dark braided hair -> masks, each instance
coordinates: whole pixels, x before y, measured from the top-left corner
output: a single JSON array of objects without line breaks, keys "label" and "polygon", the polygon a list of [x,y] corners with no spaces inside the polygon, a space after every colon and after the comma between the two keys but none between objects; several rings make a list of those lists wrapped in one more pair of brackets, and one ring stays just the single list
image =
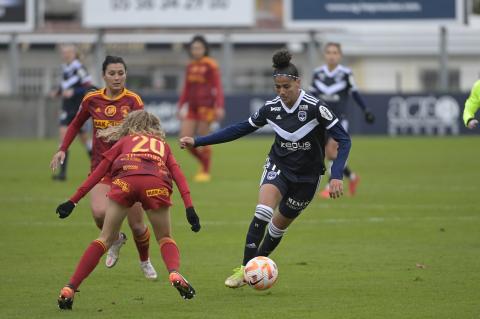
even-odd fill
[{"label": "dark braided hair", "polygon": [[273,72],[273,77],[280,76],[285,76],[290,77],[294,79],[298,79],[299,75],[298,71],[295,65],[289,62],[293,57],[287,49],[283,49],[276,52],[275,53],[272,58],[274,71]]}]

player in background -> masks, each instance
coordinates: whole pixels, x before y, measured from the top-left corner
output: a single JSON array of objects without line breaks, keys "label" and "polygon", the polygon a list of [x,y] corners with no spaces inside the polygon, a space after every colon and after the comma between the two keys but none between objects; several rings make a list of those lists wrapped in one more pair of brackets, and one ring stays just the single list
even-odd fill
[{"label": "player in background", "polygon": [[247,233],[244,249],[243,262],[225,282],[226,287],[237,288],[245,285],[243,271],[247,262],[257,256],[269,256],[280,242],[288,227],[308,205],[314,196],[321,178],[325,171],[324,158],[325,135],[328,134],[339,143],[338,154],[333,163],[329,190],[331,198],[339,198],[343,193],[343,171],[350,149],[350,137],[340,124],[339,120],[323,102],[306,93],[301,87],[298,71],[294,64],[290,63],[291,57],[289,51],[283,50],[275,53],[273,57],[273,78],[277,97],[265,103],[263,107],[246,121],[228,127],[206,136],[193,138],[185,137],[180,139],[180,147],[192,147],[228,142],[253,132],[268,123],[275,131],[275,140],[267,157],[260,183],[259,197],[255,212]]},{"label": "player in background", "polygon": [[[325,101],[328,105],[339,118],[342,126],[348,131],[347,106],[350,93],[357,105],[363,110],[365,117],[366,123],[373,123],[375,119],[373,113],[369,110],[360,94],[358,92],[354,82],[352,71],[340,63],[342,56],[341,44],[330,42],[325,45],[324,52],[324,57],[326,64],[315,69],[310,89],[311,94]],[[355,195],[357,186],[360,180],[359,176],[355,173],[347,166],[344,167],[344,175],[349,181],[349,191],[350,195]],[[331,161],[336,158],[337,150],[338,146],[334,139],[329,137],[325,149],[326,158]],[[320,194],[321,197],[328,198],[329,194],[328,185]]]},{"label": "player in background", "polygon": [[464,110],[463,115],[463,120],[466,127],[470,129],[473,129],[477,127],[479,122],[475,118],[475,114],[480,107],[480,80],[477,80],[474,85],[472,89],[469,97],[466,101]]},{"label": "player in background", "polygon": [[107,195],[107,205],[105,221],[99,237],[91,243],[85,251],[75,271],[68,284],[61,290],[58,302],[60,309],[71,309],[75,293],[84,279],[94,270],[101,257],[118,238],[121,226],[126,216],[133,212],[128,209],[138,202],[142,204],[152,225],[156,239],[159,245],[162,257],[169,274],[169,280],[184,299],[194,298],[195,290],[179,272],[180,262],[179,250],[171,234],[170,211],[173,178],[181,194],[186,210],[187,219],[192,226],[192,230],[196,232],[200,230],[199,219],[194,209],[186,180],[167,143],[158,118],[142,109],[130,113],[119,126],[113,126],[98,132],[98,136],[108,142],[117,142],[114,146],[102,154],[102,160],[73,196],[66,202],[58,206],[57,211],[61,219],[69,216],[80,199],[86,195],[107,173],[113,178],[112,186]]},{"label": "player in background", "polygon": [[[209,133],[211,129],[211,124],[216,121],[222,121],[225,115],[224,106],[224,98],[219,68],[217,63],[213,58],[209,57],[209,45],[203,36],[195,35],[188,45],[188,50],[191,60],[187,67],[186,72],[184,86],[178,104],[181,122],[180,137],[198,135],[205,135]],[[194,177],[194,181],[199,182],[207,182],[211,180],[210,170],[212,153],[209,146],[197,148],[188,148],[189,152],[200,162],[200,168],[198,172]]]},{"label": "player in background", "polygon": [[[64,161],[68,148],[83,125],[91,117],[93,121],[93,131],[94,135],[91,165],[91,172],[95,169],[102,159],[102,153],[111,148],[112,144],[95,137],[98,131],[113,126],[119,125],[131,111],[143,109],[144,105],[142,99],[135,93],[125,88],[125,84],[127,76],[127,68],[123,58],[114,56],[107,56],[103,62],[102,71],[106,87],[89,93],[84,97],[79,111],[69,126],[58,152],[54,154],[50,166],[54,170]],[[128,220],[140,258],[140,266],[146,278],[155,279],[157,274],[149,259],[149,243],[150,235],[148,227],[144,224],[143,215],[143,210],[139,202],[131,207],[131,211],[128,215]],[[98,228],[102,229],[104,222],[107,205],[107,199],[106,194],[111,190],[111,177],[107,175],[95,185],[90,193],[90,202],[93,217]],[[126,235],[121,232],[117,240],[111,245],[106,260],[106,265],[109,269],[115,265],[119,257],[119,250],[126,240]]]},{"label": "player in background", "polygon": [[[62,109],[59,120],[59,132],[60,142],[64,139],[67,128],[74,118],[85,94],[92,86],[92,80],[86,69],[80,60],[76,46],[72,44],[65,44],[60,46],[60,51],[62,59],[62,79],[60,85],[50,93],[51,98],[58,97],[62,97]],[[57,175],[53,175],[53,180],[65,181],[67,176],[67,166],[69,154],[66,152],[64,160]],[[81,128],[79,136],[81,141],[85,146],[90,157],[91,157],[91,141],[87,133]]]}]

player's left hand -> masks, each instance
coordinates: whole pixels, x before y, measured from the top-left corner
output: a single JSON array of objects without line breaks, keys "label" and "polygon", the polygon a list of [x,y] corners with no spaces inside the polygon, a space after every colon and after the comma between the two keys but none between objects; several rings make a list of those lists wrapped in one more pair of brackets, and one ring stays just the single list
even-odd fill
[{"label": "player's left hand", "polygon": [[191,230],[195,232],[197,232],[199,231],[201,227],[199,218],[195,211],[194,207],[189,207],[187,208],[186,209],[186,216],[188,221],[191,226]]},{"label": "player's left hand", "polygon": [[373,113],[371,111],[367,110],[366,112],[365,110],[365,121],[370,124],[373,124],[375,121],[375,117]]},{"label": "player's left hand", "polygon": [[69,200],[61,204],[57,207],[56,212],[59,216],[59,218],[63,219],[69,216],[72,212],[76,205],[76,204]]},{"label": "player's left hand", "polygon": [[335,179],[331,179],[329,185],[329,192],[330,198],[334,199],[339,198],[343,195],[343,181],[341,180]]}]

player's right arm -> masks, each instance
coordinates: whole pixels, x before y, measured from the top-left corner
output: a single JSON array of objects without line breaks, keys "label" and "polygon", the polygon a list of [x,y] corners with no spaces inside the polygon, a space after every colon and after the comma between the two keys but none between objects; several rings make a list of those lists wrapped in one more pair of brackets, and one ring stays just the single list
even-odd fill
[{"label": "player's right arm", "polygon": [[263,106],[260,110],[254,113],[248,120],[231,125],[208,135],[192,138],[194,137],[182,137],[180,140],[180,148],[190,147],[194,147],[225,143],[238,139],[253,132],[267,124],[266,117],[267,107]]},{"label": "player's right arm", "polygon": [[65,153],[85,122],[87,121],[90,116],[87,105],[88,105],[88,100],[84,99],[81,104],[80,109],[73,120],[68,126],[67,131],[59,149],[54,155],[50,163],[50,169],[55,170],[59,165],[63,164],[65,157]]},{"label": "player's right arm", "polygon": [[464,110],[463,115],[463,119],[465,126],[471,129],[475,128],[478,124],[478,120],[475,119],[475,114],[480,107],[480,79],[474,85],[472,89],[469,97],[466,101]]}]

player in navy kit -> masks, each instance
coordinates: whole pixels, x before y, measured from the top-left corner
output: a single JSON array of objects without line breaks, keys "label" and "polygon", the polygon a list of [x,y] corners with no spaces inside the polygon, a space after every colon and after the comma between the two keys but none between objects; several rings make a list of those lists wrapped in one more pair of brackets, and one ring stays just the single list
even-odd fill
[{"label": "player in navy kit", "polygon": [[[227,287],[236,288],[244,286],[243,269],[247,262],[255,256],[268,256],[276,247],[289,226],[308,205],[314,196],[321,177],[325,172],[324,159],[324,149],[327,130],[329,135],[339,143],[338,154],[333,164],[329,190],[331,198],[339,198],[343,193],[343,171],[350,148],[350,139],[348,134],[339,123],[339,120],[323,102],[306,93],[300,86],[300,79],[296,66],[290,63],[291,57],[289,51],[283,50],[273,54],[274,70],[273,75],[277,97],[271,101],[267,101],[263,107],[246,121],[228,127],[203,137],[184,137],[180,139],[180,147],[194,147],[231,141],[253,132],[268,123],[275,131],[275,140],[267,157],[262,177],[258,203],[246,237],[243,262],[225,282]],[[264,233],[268,224],[268,233]]]},{"label": "player in navy kit", "polygon": [[[73,44],[65,44],[60,47],[63,62],[62,67],[62,80],[60,84],[55,90],[50,93],[51,97],[62,97],[62,110],[59,121],[60,123],[59,131],[60,141],[64,139],[68,126],[73,120],[78,111],[79,107],[86,92],[93,87],[92,80],[85,67],[80,61],[77,49]],[[60,170],[58,174],[53,176],[53,180],[66,181],[66,174],[68,159],[68,152],[66,152],[64,161],[60,166]],[[92,155],[91,144],[88,134],[82,128],[79,132],[79,136],[82,142],[85,146],[90,156]]]},{"label": "player in navy kit", "polygon": [[[348,131],[347,105],[350,94],[356,103],[363,111],[365,115],[365,119],[367,123],[373,123],[375,119],[373,113],[369,110],[360,94],[358,92],[353,79],[352,71],[348,68],[340,64],[342,53],[340,44],[331,42],[325,45],[324,56],[326,64],[314,70],[313,78],[310,89],[311,94],[325,101],[338,117],[342,126]],[[344,167],[344,176],[348,178],[349,182],[349,191],[350,195],[354,195],[358,184],[360,180],[358,175],[352,172],[348,166]],[[326,159],[331,160],[335,159],[337,150],[337,144],[333,139],[329,138],[325,148]],[[325,198],[329,198],[328,186],[320,195]]]}]

